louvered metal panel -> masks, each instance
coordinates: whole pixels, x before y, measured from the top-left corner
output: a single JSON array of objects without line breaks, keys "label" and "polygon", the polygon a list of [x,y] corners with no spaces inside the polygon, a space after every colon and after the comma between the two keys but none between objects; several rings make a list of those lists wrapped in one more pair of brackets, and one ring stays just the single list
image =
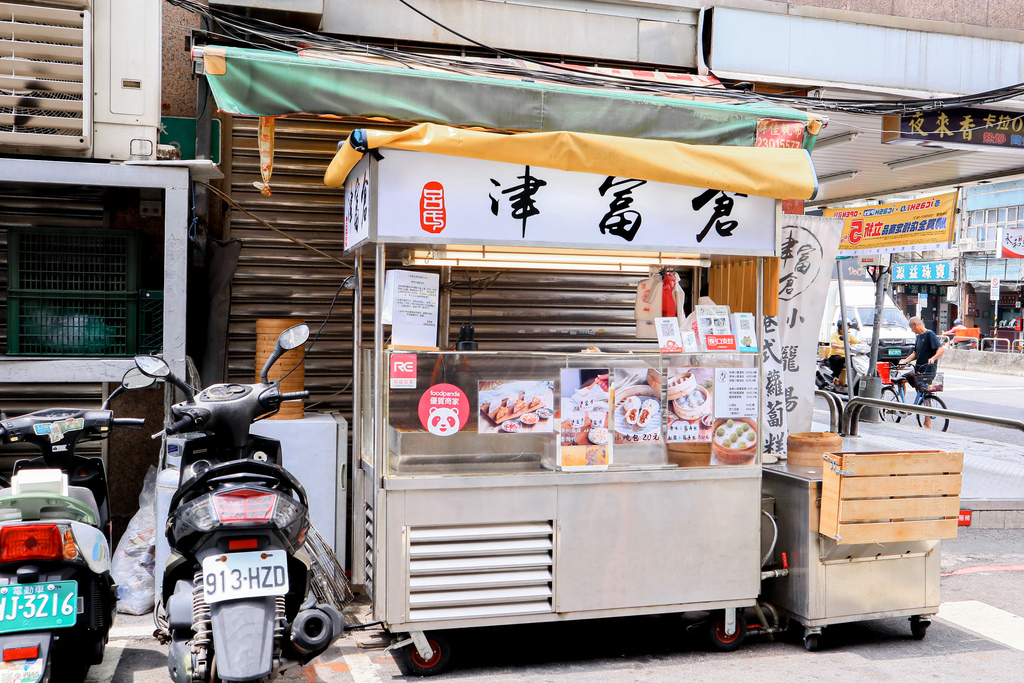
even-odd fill
[{"label": "louvered metal panel", "polygon": [[16,147],[87,150],[91,124],[86,95],[92,92],[88,10],[71,10],[0,2],[0,144]]},{"label": "louvered metal panel", "polygon": [[544,521],[531,523],[409,528],[409,616],[411,621],[552,612],[553,522]]}]

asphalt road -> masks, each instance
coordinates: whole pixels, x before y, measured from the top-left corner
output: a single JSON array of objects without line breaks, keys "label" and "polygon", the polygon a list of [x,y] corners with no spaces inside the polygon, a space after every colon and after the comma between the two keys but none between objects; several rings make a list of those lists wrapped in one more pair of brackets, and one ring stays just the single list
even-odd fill
[{"label": "asphalt road", "polygon": [[[734,653],[711,652],[700,629],[687,630],[699,622],[700,613],[468,630],[450,632],[454,649],[450,670],[435,680],[535,683],[585,683],[607,681],[666,683],[680,681],[891,681],[1024,681],[1024,531],[962,528],[959,539],[942,542],[942,607],[923,641],[913,639],[906,619],[887,619],[830,626],[825,631],[820,652],[805,651],[800,628],[772,643],[763,637],[750,639]],[[151,617],[121,617],[117,621],[105,663],[90,673],[92,683],[152,683],[168,681],[164,648],[150,637]],[[288,673],[283,680],[313,683],[384,683],[405,679],[390,652],[358,647],[354,637],[346,637],[304,669]]]},{"label": "asphalt road", "polygon": [[[950,409],[984,415],[1024,420],[1024,377],[949,370],[943,369],[945,389],[940,395]],[[975,423],[953,420],[946,432],[1019,444],[1024,435],[1019,431]]]}]

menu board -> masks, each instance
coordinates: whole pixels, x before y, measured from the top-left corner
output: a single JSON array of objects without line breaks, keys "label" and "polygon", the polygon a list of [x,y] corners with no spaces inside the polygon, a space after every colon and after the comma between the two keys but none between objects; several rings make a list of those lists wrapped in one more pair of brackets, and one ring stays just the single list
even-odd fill
[{"label": "menu board", "polygon": [[614,370],[614,409],[612,413],[614,428],[614,443],[619,444],[628,444],[635,443],[652,444],[661,442],[662,409],[661,402],[662,379],[660,370],[644,368],[619,368]]},{"label": "menu board", "polygon": [[558,455],[559,469],[571,471],[604,470],[612,463],[612,441],[609,429],[609,369],[561,369],[560,428]]}]

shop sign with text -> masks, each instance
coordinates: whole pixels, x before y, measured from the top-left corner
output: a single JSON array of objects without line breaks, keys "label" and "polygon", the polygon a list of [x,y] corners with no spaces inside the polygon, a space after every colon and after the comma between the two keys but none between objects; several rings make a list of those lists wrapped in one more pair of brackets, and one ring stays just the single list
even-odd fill
[{"label": "shop sign with text", "polygon": [[860,207],[825,209],[822,215],[844,219],[844,227],[840,242],[838,256],[912,251],[947,248],[953,239],[956,192],[909,201]]},{"label": "shop sign with text", "polygon": [[1002,229],[999,236],[1000,248],[1000,257],[1005,258],[1024,259],[1024,229]]},{"label": "shop sign with text", "polygon": [[362,173],[359,165],[346,183],[345,247],[356,246],[370,228],[374,240],[387,243],[456,244],[556,247],[696,253],[737,253],[755,255],[777,255],[775,199],[629,178],[562,171],[533,166],[389,149],[370,174]]},{"label": "shop sign with text", "polygon": [[892,265],[892,281],[896,283],[919,282],[942,282],[953,281],[953,269],[951,261],[934,261],[932,262],[919,262],[899,263]]},{"label": "shop sign with text", "polygon": [[1024,113],[994,110],[961,108],[957,109],[927,112],[918,111],[900,115],[884,117],[882,143],[926,146],[967,149],[1018,150],[1024,149]]}]

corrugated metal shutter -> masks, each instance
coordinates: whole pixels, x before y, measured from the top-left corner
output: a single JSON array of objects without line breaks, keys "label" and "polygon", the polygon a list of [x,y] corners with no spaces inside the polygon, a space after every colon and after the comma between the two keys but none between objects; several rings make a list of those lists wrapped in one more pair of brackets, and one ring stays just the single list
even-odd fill
[{"label": "corrugated metal shutter", "polygon": [[[574,351],[590,346],[616,352],[652,348],[652,343],[635,340],[634,303],[638,275],[509,271],[500,273],[484,290],[479,286],[497,272],[455,270],[452,275],[450,333],[451,344],[457,339],[460,324],[470,320],[471,306],[467,276],[473,280],[472,312],[480,349]],[[234,117],[229,122],[231,151],[228,169],[232,199],[271,224],[339,258],[342,254],[343,192],[323,186],[322,176],[338,145],[354,127],[368,127],[367,123],[301,117],[277,119],[271,197],[263,197],[252,184],[260,179],[256,120]],[[258,318],[296,317],[306,321],[314,334],[324,319],[339,283],[353,271],[302,248],[236,211],[231,214],[230,237],[243,240],[238,269],[233,282],[229,336],[229,376],[232,381],[251,382],[255,374],[255,325]],[[306,386],[313,394],[308,404],[323,400],[318,409],[337,409],[351,415],[351,390],[345,388],[351,379],[352,337],[352,295],[345,290],[307,361]],[[367,263],[363,334],[370,340],[373,326],[372,263]],[[389,269],[401,264],[389,258]],[[399,259],[397,250],[388,257]]]},{"label": "corrugated metal shutter", "polygon": [[[0,352],[6,353],[8,268],[7,231],[12,227],[104,228],[103,188],[73,188],[61,186],[0,185]],[[97,383],[38,384],[0,384],[0,407],[10,415],[17,415],[57,405],[73,407],[96,407],[101,401],[102,386]]]}]

